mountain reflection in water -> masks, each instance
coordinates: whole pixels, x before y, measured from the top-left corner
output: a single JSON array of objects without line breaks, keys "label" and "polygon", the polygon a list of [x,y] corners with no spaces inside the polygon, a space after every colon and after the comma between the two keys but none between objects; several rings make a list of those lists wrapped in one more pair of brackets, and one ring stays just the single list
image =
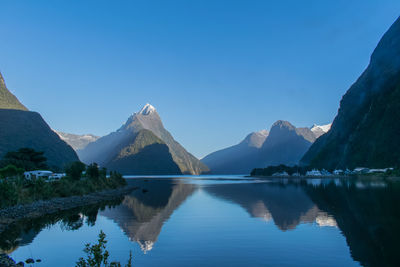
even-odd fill
[{"label": "mountain reflection in water", "polygon": [[[174,212],[186,202],[185,209],[179,211],[181,216],[188,219],[185,233],[189,235],[180,238],[196,241],[196,226],[203,225],[223,230],[231,226],[227,220],[225,225],[213,222],[213,217],[207,216],[207,208],[203,209],[193,218],[184,217],[194,215],[189,211],[201,207],[200,201],[208,201],[206,205],[221,203],[228,203],[232,206],[239,206],[251,217],[264,220],[268,225],[256,229],[270,231],[273,223],[282,234],[264,241],[262,236],[254,237],[259,239],[259,246],[282,241],[283,234],[294,232],[303,224],[311,225],[310,236],[301,236],[300,242],[313,242],[312,235],[318,235],[320,227],[330,227],[345,237],[352,259],[365,266],[399,266],[398,253],[400,233],[400,184],[397,180],[355,179],[314,179],[310,180],[258,179],[244,181],[188,178],[183,179],[165,178],[136,178],[128,181],[140,187],[116,203],[112,204],[88,207],[19,223],[0,236],[0,249],[8,253],[35,242],[36,237],[44,229],[61,222],[62,231],[81,229],[83,225],[94,226],[99,218],[106,218],[115,223],[132,242],[138,244],[145,255],[150,256],[149,250],[156,251],[154,244],[159,241],[163,227],[173,227],[165,223],[174,216]],[[249,229],[237,229],[237,231],[253,231],[254,219],[249,218],[244,226]],[[207,247],[195,242],[189,242],[195,251],[208,251]],[[225,248],[229,253],[233,253],[234,243],[224,243]],[[236,214],[229,213],[233,220],[240,211],[232,209]],[[328,258],[333,256],[328,254],[319,256]],[[218,240],[218,235],[213,237],[213,241]],[[246,255],[251,252],[241,251]],[[282,256],[289,257],[282,251]],[[323,240],[328,243],[333,240]],[[228,250],[232,245],[232,251]]]},{"label": "mountain reflection in water", "polygon": [[187,197],[191,195],[195,189],[194,185],[182,183],[174,183],[170,180],[163,180],[155,181],[143,180],[136,183],[144,190],[137,190],[126,196],[121,205],[115,208],[105,210],[100,214],[115,221],[130,239],[132,241],[138,242],[141,248],[144,253],[152,249],[153,245],[156,241],[164,223],[169,218],[176,208],[185,201]]},{"label": "mountain reflection in water", "polygon": [[301,223],[311,223],[315,222],[321,226],[336,226],[335,220],[325,212],[321,211],[302,188],[298,185],[292,184],[286,185],[282,183],[250,183],[238,185],[236,184],[229,184],[206,187],[206,191],[214,196],[228,200],[238,204],[244,208],[251,216],[261,218],[267,221],[271,220],[283,231],[294,229]]}]

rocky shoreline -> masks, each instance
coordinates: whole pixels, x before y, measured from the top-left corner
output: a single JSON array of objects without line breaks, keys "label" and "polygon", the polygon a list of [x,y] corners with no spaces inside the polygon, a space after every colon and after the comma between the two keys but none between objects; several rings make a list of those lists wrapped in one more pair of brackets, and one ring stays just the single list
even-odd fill
[{"label": "rocky shoreline", "polygon": [[6,254],[0,254],[0,266],[5,267],[20,267],[26,265],[22,262],[16,263],[13,259]]},{"label": "rocky shoreline", "polygon": [[136,186],[124,186],[126,187],[111,190],[107,190],[93,193],[87,195],[66,197],[34,202],[29,204],[19,205],[6,208],[0,210],[0,234],[6,230],[11,225],[23,219],[32,219],[47,215],[83,206],[96,204],[103,201],[108,201],[125,195],[136,189]]}]

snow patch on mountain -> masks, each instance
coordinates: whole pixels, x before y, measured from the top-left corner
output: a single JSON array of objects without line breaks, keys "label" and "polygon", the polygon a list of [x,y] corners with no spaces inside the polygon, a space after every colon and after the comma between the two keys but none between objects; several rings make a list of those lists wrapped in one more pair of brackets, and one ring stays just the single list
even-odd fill
[{"label": "snow patch on mountain", "polygon": [[257,132],[256,133],[262,136],[266,136],[265,137],[269,135],[269,131],[265,129],[263,130],[261,130]]},{"label": "snow patch on mountain", "polygon": [[316,136],[317,138],[326,133],[330,130],[332,124],[330,123],[331,124],[321,125],[314,124],[310,129]]},{"label": "snow patch on mountain", "polygon": [[150,113],[156,112],[156,111],[155,107],[148,103],[138,112],[138,114],[147,115],[152,114]]},{"label": "snow patch on mountain", "polygon": [[81,135],[66,133],[53,130],[60,138],[72,147],[75,151],[81,149],[85,147],[90,143],[95,142],[99,137],[92,134],[87,134]]}]

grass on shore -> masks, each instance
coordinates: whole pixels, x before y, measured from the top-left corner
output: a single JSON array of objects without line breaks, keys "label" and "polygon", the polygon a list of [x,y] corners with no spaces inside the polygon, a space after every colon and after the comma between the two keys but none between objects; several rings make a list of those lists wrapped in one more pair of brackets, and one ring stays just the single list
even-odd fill
[{"label": "grass on shore", "polygon": [[19,204],[25,204],[40,200],[46,200],[58,197],[65,197],[77,195],[80,196],[99,191],[110,189],[115,189],[126,185],[126,181],[121,174],[113,172],[107,178],[105,173],[101,172],[97,172],[96,175],[85,176],[79,179],[75,179],[68,176],[55,181],[48,182],[41,178],[31,180],[27,180],[21,175],[12,178],[0,180],[0,208],[4,208],[9,206],[13,206]]}]

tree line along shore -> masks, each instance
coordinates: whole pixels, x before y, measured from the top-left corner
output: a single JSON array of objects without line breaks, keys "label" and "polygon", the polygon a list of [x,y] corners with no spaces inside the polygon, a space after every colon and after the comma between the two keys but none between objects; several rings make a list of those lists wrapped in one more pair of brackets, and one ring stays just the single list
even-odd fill
[{"label": "tree line along shore", "polygon": [[124,187],[128,184],[121,174],[112,171],[108,172],[105,168],[100,169],[97,164],[94,163],[87,166],[79,161],[70,163],[65,167],[63,175],[55,179],[49,180],[48,177],[29,175],[33,170],[47,170],[46,161],[48,160],[43,156],[43,152],[38,152],[32,149],[24,148],[17,151],[8,152],[0,162],[0,209],[20,205],[28,204],[39,201],[44,201],[56,198],[64,198],[74,196],[82,196],[106,190],[112,190]]}]

